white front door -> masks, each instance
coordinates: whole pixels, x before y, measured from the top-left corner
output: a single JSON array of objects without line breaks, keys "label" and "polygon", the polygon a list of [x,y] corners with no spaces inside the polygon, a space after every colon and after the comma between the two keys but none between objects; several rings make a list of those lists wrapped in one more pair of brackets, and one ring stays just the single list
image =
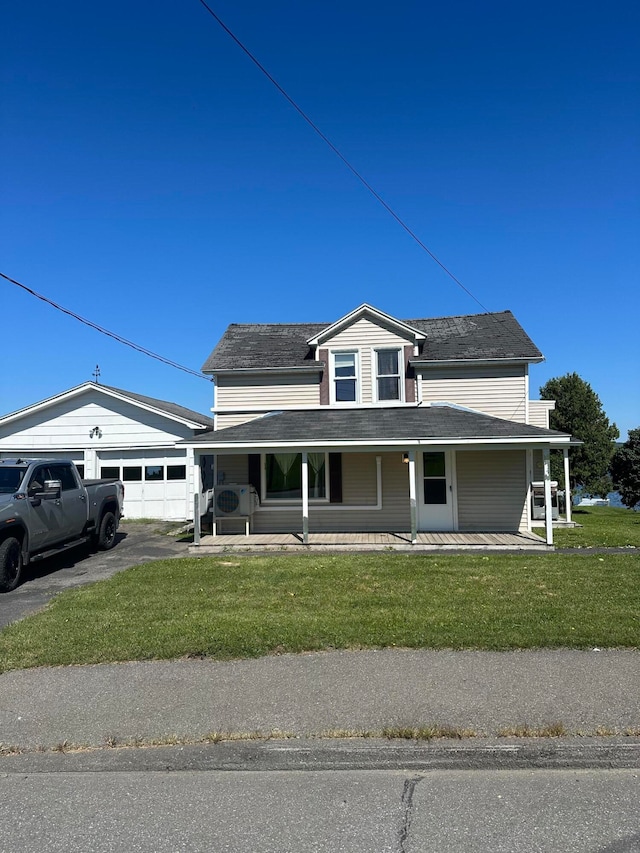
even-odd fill
[{"label": "white front door", "polygon": [[449,531],[454,529],[454,517],[453,464],[451,451],[426,451],[418,454],[416,469],[417,477],[418,529],[422,531]]}]

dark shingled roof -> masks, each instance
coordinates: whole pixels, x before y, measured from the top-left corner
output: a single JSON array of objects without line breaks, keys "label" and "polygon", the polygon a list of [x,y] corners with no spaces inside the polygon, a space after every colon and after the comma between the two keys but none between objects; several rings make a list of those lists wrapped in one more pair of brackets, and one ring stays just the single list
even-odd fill
[{"label": "dark shingled roof", "polygon": [[373,444],[380,441],[396,440],[404,442],[421,439],[510,439],[515,438],[548,440],[566,438],[568,434],[493,417],[476,412],[447,405],[430,406],[345,409],[327,408],[279,412],[270,414],[240,425],[198,435],[195,439],[198,443],[219,445],[239,443],[265,446],[272,442],[291,442],[302,445],[306,443],[327,441],[366,442]]},{"label": "dark shingled roof", "polygon": [[203,427],[209,428],[213,427],[213,419],[186,408],[174,403],[153,398],[110,386],[102,385],[96,383],[96,388],[105,388],[123,396],[135,402],[139,402],[162,411],[170,415],[199,424]]},{"label": "dark shingled roof", "polygon": [[[416,359],[438,360],[526,359],[539,360],[543,356],[509,310],[504,312],[401,321],[424,332],[428,339],[422,343],[421,355]],[[304,324],[231,324],[202,367],[203,372],[215,372],[221,370],[302,367],[314,367],[314,352],[306,342],[325,329],[331,323],[308,323]]]},{"label": "dark shingled roof", "polygon": [[423,344],[420,355],[415,361],[427,360],[502,359],[542,359],[542,354],[529,337],[510,311],[503,312],[430,319],[406,320],[407,324],[414,326],[425,333],[427,337]]}]

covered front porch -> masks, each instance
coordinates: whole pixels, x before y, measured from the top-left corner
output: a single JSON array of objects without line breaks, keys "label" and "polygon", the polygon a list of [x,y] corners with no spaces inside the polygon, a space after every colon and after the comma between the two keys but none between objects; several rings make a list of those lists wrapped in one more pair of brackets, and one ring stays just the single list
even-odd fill
[{"label": "covered front porch", "polygon": [[215,535],[202,534],[190,549],[194,552],[216,554],[232,552],[263,551],[407,551],[416,552],[447,551],[546,551],[552,549],[541,537],[533,533],[489,532],[417,532],[414,541],[411,532],[354,532],[308,533],[306,539],[302,531],[288,533],[262,533]]},{"label": "covered front porch", "polygon": [[[278,412],[235,426],[197,436],[191,443],[195,459],[194,481],[200,477],[200,455],[212,454],[211,488],[204,487],[194,508],[196,547],[227,548],[405,548],[410,549],[545,548],[553,545],[552,512],[544,511],[544,538],[531,531],[531,505],[534,451],[540,451],[544,508],[551,508],[550,448],[568,449],[572,437],[546,429],[500,419],[445,404],[422,407]],[[212,539],[204,526],[211,519]]]}]

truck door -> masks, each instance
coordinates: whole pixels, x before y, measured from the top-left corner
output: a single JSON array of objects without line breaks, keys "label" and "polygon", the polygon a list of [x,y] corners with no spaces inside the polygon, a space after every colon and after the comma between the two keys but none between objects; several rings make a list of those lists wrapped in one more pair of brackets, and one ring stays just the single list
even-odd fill
[{"label": "truck door", "polygon": [[63,524],[62,508],[60,500],[45,499],[41,497],[44,487],[45,481],[52,479],[48,465],[42,465],[34,469],[27,484],[27,492],[30,509],[29,538],[30,544],[30,552],[42,550],[60,540],[60,530]]},{"label": "truck door", "polygon": [[66,464],[51,464],[49,468],[51,475],[51,479],[60,480],[62,485],[60,501],[65,532],[62,539],[71,539],[80,536],[84,530],[88,515],[86,491],[78,479],[73,466]]}]

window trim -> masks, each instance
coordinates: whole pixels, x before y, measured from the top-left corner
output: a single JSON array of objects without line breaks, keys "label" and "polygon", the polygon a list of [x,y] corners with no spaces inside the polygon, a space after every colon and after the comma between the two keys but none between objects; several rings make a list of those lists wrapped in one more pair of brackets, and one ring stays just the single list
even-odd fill
[{"label": "window trim", "polygon": [[[361,378],[360,349],[356,347],[346,348],[332,349],[329,351],[330,365],[330,404],[338,406],[350,406],[359,405],[361,401]],[[336,398],[336,384],[337,378],[335,372],[335,355],[353,354],[354,358],[354,374],[353,381],[355,381],[355,399],[352,401],[338,401]]]},{"label": "window trim", "polygon": [[[404,348],[397,346],[380,346],[372,348],[372,372],[373,398],[375,403],[381,405],[391,405],[405,402]],[[398,373],[394,374],[379,374],[378,355],[381,352],[395,352],[397,356]],[[399,396],[394,399],[380,399],[379,392],[379,379],[386,377],[397,377]]]},{"label": "window trim", "polygon": [[[260,454],[261,476],[261,505],[269,507],[302,507],[302,496],[299,498],[287,498],[267,497],[267,456],[273,456],[273,453],[264,452]],[[317,506],[331,503],[330,502],[329,451],[312,451],[315,452],[323,452],[325,459],[325,496],[321,498],[308,498],[309,505]],[[296,451],[291,455],[301,455],[303,451]]]}]

